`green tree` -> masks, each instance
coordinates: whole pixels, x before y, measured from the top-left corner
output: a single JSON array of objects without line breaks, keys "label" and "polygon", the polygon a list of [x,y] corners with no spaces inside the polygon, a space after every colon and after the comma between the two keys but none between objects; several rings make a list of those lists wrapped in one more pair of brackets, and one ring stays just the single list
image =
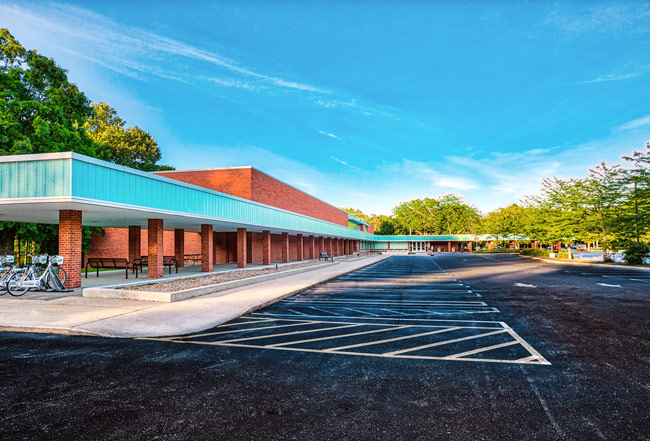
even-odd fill
[{"label": "green tree", "polygon": [[73,151],[95,157],[94,143],[86,134],[83,126],[92,113],[89,100],[76,86],[68,81],[67,72],[52,60],[43,56],[32,50],[26,51],[6,29],[0,29],[0,155]]},{"label": "green tree", "polygon": [[436,199],[432,198],[417,199],[403,203],[395,207],[393,211],[397,232],[408,234],[414,234],[422,235],[476,233],[480,227],[481,217],[477,209],[465,203],[456,195],[445,195]]},{"label": "green tree", "polygon": [[641,151],[634,151],[632,155],[622,157],[625,161],[631,164],[632,168],[626,171],[623,180],[630,192],[628,201],[625,212],[622,216],[621,222],[626,228],[629,235],[633,236],[636,242],[639,243],[641,238],[650,239],[650,205],[650,142],[647,142],[645,148]]},{"label": "green tree", "polygon": [[380,235],[393,235],[397,234],[397,228],[396,230],[395,220],[388,216],[382,216],[383,220],[381,220],[378,226],[375,231],[375,234]]},{"label": "green tree", "polygon": [[[68,81],[67,72],[53,61],[32,50],[26,51],[7,29],[0,29],[0,155],[56,152],[61,151],[74,151],[95,157],[94,143],[86,134],[83,126],[92,113],[89,100],[76,86]],[[32,224],[23,224],[12,222],[1,222],[0,227],[0,253],[7,254],[13,253],[16,236],[36,238],[41,242],[47,242],[50,236],[46,234],[38,235],[39,228]]]},{"label": "green tree", "polygon": [[[6,28],[0,30],[0,155],[7,155],[71,151],[148,171],[166,169],[171,167],[157,164],[161,155],[155,140],[150,134],[137,127],[126,128],[113,109],[102,103],[94,107],[76,85],[69,82],[66,70],[56,64],[54,60],[45,57],[32,50],[25,50]],[[50,253],[56,250],[58,230],[52,226],[11,222],[0,222],[0,254],[13,254],[16,239],[32,241]],[[103,139],[103,129],[110,125],[119,126],[120,130],[108,130],[109,134]],[[87,241],[93,228],[84,228],[84,248],[88,245]],[[95,143],[89,134],[99,137]],[[107,112],[103,113],[94,110],[100,108]]]},{"label": "green tree", "polygon": [[495,235],[498,242],[500,236],[523,235],[527,217],[527,209],[517,204],[510,205],[493,211],[487,214],[483,220],[481,228],[484,233]]},{"label": "green tree", "polygon": [[104,102],[92,103],[92,115],[85,125],[89,136],[95,142],[99,156],[108,161],[145,171],[172,170],[170,166],[158,164],[162,156],[154,136],[136,126],[132,127],[125,127],[125,121],[118,116],[116,110]]}]

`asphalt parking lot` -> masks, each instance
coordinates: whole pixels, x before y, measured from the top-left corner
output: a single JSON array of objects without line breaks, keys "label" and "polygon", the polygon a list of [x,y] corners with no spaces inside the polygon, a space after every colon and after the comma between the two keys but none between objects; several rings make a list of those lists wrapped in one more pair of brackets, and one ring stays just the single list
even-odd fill
[{"label": "asphalt parking lot", "polygon": [[124,340],[21,334],[2,334],[0,436],[4,439],[202,439],[388,440],[601,439],[628,440],[650,438],[650,319],[650,273],[635,270],[552,265],[511,255],[440,254],[434,257],[404,256],[391,258],[210,330],[191,335],[149,340]]}]

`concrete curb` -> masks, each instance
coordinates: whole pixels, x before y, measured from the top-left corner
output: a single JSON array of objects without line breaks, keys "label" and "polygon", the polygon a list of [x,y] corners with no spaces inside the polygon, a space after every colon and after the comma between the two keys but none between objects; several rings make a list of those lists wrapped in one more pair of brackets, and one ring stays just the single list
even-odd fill
[{"label": "concrete curb", "polygon": [[121,289],[116,288],[126,286],[140,286],[150,284],[162,283],[191,278],[208,277],[203,275],[195,276],[186,276],[153,282],[139,282],[132,284],[125,284],[93,288],[85,288],[83,292],[83,297],[96,298],[106,298],[132,300],[161,302],[170,303],[204,295],[211,294],[239,287],[246,286],[265,281],[298,274],[339,264],[339,262],[329,263],[309,266],[292,270],[282,271],[236,280],[215,284],[171,292],[145,291]]},{"label": "concrete curb", "polygon": [[630,265],[611,263],[606,263],[590,261],[576,261],[556,260],[548,258],[544,258],[535,256],[531,256],[519,255],[522,257],[554,264],[558,265],[581,266],[599,267],[606,268],[610,268],[614,269],[621,270],[637,269],[643,271],[650,271],[650,267],[643,267]]},{"label": "concrete curb", "polygon": [[[365,264],[319,280],[304,286],[262,301],[252,306],[248,305],[244,308],[236,308],[230,313],[215,314],[215,321],[205,321],[196,327],[188,326],[183,326],[184,330],[176,332],[168,331],[153,333],[143,330],[139,332],[127,331],[121,328],[114,333],[84,329],[89,323],[76,324],[68,327],[56,326],[18,326],[4,325],[0,326],[0,331],[9,332],[44,333],[67,335],[73,335],[89,337],[118,338],[139,338],[144,339],[165,337],[175,335],[185,335],[212,328],[241,316],[261,309],[310,289],[315,286],[331,281],[345,275],[384,261],[392,256],[383,255],[380,259],[374,260]],[[90,323],[97,323],[120,317],[124,318],[132,314],[136,315],[133,319],[137,322],[142,319],[136,316],[139,312],[153,309],[149,308],[97,320]],[[236,295],[236,292],[213,297],[226,299],[228,295]],[[186,305],[184,301],[176,305]],[[324,265],[315,267],[323,269]],[[193,300],[201,302],[198,297]],[[167,303],[160,303],[161,307]],[[175,313],[169,312],[170,316]]]},{"label": "concrete curb", "polygon": [[[212,328],[246,314],[265,308],[283,300],[301,293],[310,289],[315,286],[334,280],[340,277],[386,260],[390,255],[383,258],[367,264],[319,281],[292,291],[283,294],[260,303],[252,307],[236,311],[231,314],[223,315],[217,320],[201,327],[201,328],[179,334],[170,333],[151,335],[142,335],[123,333],[118,335],[103,333],[85,333],[81,335],[88,335],[109,338],[135,338],[142,339],[166,337],[176,335],[186,335]],[[72,334],[75,329],[71,328]]]},{"label": "concrete curb", "polygon": [[45,327],[31,326],[27,327],[21,326],[0,326],[0,332],[32,333],[66,335],[94,337],[109,337],[99,333],[78,329],[62,327]]}]

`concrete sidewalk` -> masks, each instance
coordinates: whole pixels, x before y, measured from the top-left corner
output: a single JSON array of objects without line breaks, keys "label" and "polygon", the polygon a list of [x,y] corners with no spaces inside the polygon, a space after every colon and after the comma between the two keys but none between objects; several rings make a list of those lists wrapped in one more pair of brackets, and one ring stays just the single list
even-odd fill
[{"label": "concrete sidewalk", "polygon": [[52,300],[35,300],[5,297],[0,298],[0,330],[16,332],[39,332],[86,335],[109,337],[157,337],[183,334],[201,331],[218,325],[296,294],[313,286],[386,259],[387,255],[367,257],[307,272],[190,299],[175,303],[166,303],[113,299],[87,298],[76,296],[63,297]]}]

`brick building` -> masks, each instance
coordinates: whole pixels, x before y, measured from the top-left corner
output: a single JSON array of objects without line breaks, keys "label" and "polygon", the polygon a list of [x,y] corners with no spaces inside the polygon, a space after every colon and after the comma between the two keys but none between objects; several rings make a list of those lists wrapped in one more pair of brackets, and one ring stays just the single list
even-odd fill
[{"label": "brick building", "polygon": [[[148,173],[69,152],[6,156],[0,157],[0,217],[6,221],[31,222],[59,225],[59,254],[64,257],[63,267],[68,275],[66,287],[80,287],[83,261],[81,243],[81,226],[104,227],[105,235],[92,236],[90,252],[84,257],[121,257],[129,260],[148,255],[148,278],[163,277],[163,258],[173,255],[181,266],[187,255],[196,255],[202,271],[211,272],[215,263],[236,263],[239,268],[251,263],[267,264],[318,258],[321,251],[337,257],[366,249],[400,252],[460,251],[472,248],[473,243],[483,241],[494,243],[494,237],[466,235],[440,236],[376,236],[368,223],[251,167],[245,167]],[[523,238],[512,237],[512,242]]]}]

